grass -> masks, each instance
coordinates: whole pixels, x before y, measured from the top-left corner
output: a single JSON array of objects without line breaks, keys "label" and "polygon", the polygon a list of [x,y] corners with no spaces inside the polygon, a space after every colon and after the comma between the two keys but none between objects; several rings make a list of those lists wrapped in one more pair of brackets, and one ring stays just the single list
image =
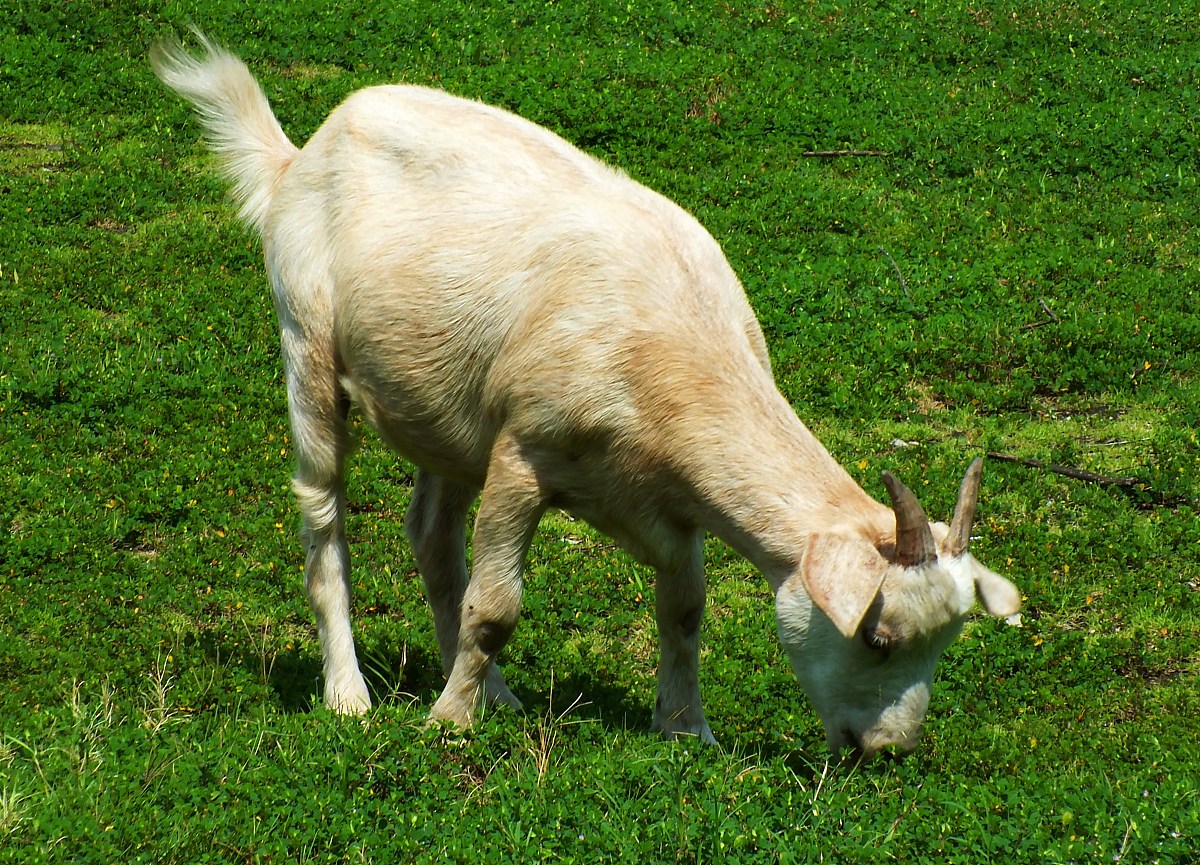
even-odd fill
[{"label": "grass", "polygon": [[[1198,654],[1200,631],[1198,192],[1200,42],[1191,11],[1170,2],[1008,2],[995,6],[774,3],[318,4],[306,0],[254,9],[220,0],[17,4],[0,25],[0,457],[9,469],[0,475],[0,862],[668,861],[1193,862],[1200,833]],[[319,707],[319,650],[304,597],[277,338],[257,245],[237,223],[186,107],[156,85],[144,59],[149,41],[192,20],[243,55],[260,77],[289,135],[302,142],[342,97],[367,83],[426,83],[518,110],[684,204],[723,244],[764,324],[782,389],[840,460],[877,496],[881,469],[895,470],[943,518],[970,457],[988,450],[1134,481],[1126,486],[1091,484],[1015,462],[988,461],[975,549],[1026,593],[1022,627],[977,618],[942,660],[922,749],[907,760],[855,769],[827,764],[819,725],[785,668],[762,580],[720,543],[709,543],[710,596],[702,674],[719,749],[660,742],[650,730],[655,655],[651,576],[581,523],[548,515],[532,551],[523,619],[504,661],[527,713],[495,712],[466,737],[421,728],[441,681],[432,626],[400,525],[411,472],[364,428],[349,479],[357,638],[379,707],[363,720],[337,718]],[[884,156],[815,158],[816,150],[873,150]]]}]

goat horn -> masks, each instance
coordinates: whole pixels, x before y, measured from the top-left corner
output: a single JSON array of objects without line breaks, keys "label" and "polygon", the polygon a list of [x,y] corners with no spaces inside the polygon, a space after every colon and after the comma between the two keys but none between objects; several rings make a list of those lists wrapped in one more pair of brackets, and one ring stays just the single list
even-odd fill
[{"label": "goat horn", "polygon": [[976,458],[970,465],[962,482],[956,506],[946,541],[946,553],[957,558],[967,551],[970,539],[970,533],[974,522],[983,462],[982,458]]},{"label": "goat horn", "polygon": [[937,554],[929,522],[920,504],[912,491],[888,471],[883,471],[882,478],[889,495],[896,518],[896,542],[894,558],[901,565],[907,567],[920,566],[937,560]]}]

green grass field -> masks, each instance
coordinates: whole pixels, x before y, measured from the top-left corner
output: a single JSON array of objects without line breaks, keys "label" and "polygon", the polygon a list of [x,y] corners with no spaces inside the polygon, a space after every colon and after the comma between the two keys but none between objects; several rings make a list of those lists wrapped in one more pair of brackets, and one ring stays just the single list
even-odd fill
[{"label": "green grass field", "polygon": [[[279,3],[18,0],[0,22],[0,815],[0,862],[669,862],[1192,863],[1200,860],[1200,187],[1200,22],[1188,4],[1151,0],[948,3],[719,2]],[[442,682],[433,630],[401,524],[412,473],[363,426],[349,478],[357,637],[378,706],[364,719],[341,719],[319,706],[319,651],[305,598],[278,339],[257,242],[238,223],[188,109],[157,83],[144,60],[149,43],[192,22],[241,55],[260,78],[288,135],[301,144],[346,94],[374,82],[419,82],[504,106],[554,130],[692,210],[723,245],[765,327],[780,385],[801,416],[868,490],[883,499],[880,471],[892,469],[944,520],[970,458],[994,451],[986,466],[974,552],[1020,585],[1026,599],[1020,628],[978,616],[942,659],[922,747],[908,759],[856,768],[827,763],[821,728],[785,666],[765,582],[723,545],[711,541],[702,680],[719,749],[661,741],[650,731],[656,658],[651,575],[579,521],[548,515],[531,553],[522,623],[504,656],[506,675],[528,712],[494,712],[467,736],[422,729]]]}]

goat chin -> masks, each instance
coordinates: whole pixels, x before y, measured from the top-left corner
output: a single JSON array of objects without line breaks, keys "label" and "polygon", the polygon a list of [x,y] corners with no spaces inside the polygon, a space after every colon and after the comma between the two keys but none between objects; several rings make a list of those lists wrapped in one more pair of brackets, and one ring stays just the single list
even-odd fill
[{"label": "goat chin", "polygon": [[[703,537],[714,533],[752,561],[775,590],[781,636],[797,675],[831,731],[830,741],[871,749],[915,744],[936,660],[978,594],[989,612],[1015,611],[1018,590],[965,553],[979,485],[977,464],[968,473],[951,528],[929,523],[911,491],[885,473],[891,508],[864,492],[805,427],[775,386],[762,333],[739,282],[713,238],[687,212],[544,129],[499,109],[416,86],[381,86],[358,91],[335,110],[301,150],[288,141],[257,81],[242,62],[198,33],[200,55],[166,42],[151,49],[151,65],[165,84],[194,105],[247,224],[260,233],[280,328],[297,467],[295,486],[307,542],[306,581],[324,655],[326,704],[341,712],[365,712],[371,701],[354,652],[342,473],[347,450],[346,415],[351,398],[389,444],[420,467],[405,525],[430,600],[447,683],[431,717],[470,726],[484,701],[520,706],[493,662],[518,622],[525,552],[544,509],[561,506],[587,519],[657,571],[656,612],[662,646],[654,725],[669,735],[714,739],[701,706],[697,669],[705,591]],[[471,574],[464,556],[467,513],[477,497]]]}]

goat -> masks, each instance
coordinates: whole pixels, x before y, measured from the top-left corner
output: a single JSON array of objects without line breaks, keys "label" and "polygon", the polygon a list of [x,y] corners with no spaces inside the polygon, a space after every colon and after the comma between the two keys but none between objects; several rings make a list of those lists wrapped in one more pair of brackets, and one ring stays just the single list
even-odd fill
[{"label": "goat", "polygon": [[[683,209],[527,120],[493,107],[417,86],[373,86],[348,96],[300,150],[285,136],[256,80],[242,62],[197,32],[204,54],[196,57],[172,40],[151,47],[151,65],[163,83],[193,104],[248,224],[259,233],[280,328],[297,470],[294,481],[307,543],[306,582],[324,656],[324,702],[338,712],[361,713],[371,705],[352,639],[343,481],[347,411],[354,402],[386,443],[419,467],[405,525],[432,609],[446,682],[430,718],[469,728],[485,701],[521,707],[494,662],[518,622],[525,555],[542,513],[553,506],[581,517],[655,570],[660,657],[654,727],[668,737],[692,735],[713,743],[698,684],[700,626],[705,603],[703,537],[712,532],[755,564],[775,593],[778,634],[835,752],[847,745],[867,756],[887,747],[913,749],[927,708],[934,666],[977,598],[992,616],[1015,613],[1021,595],[1009,581],[981,565],[967,550],[979,487],[980,460],[968,469],[950,526],[930,523],[910,489],[885,472],[891,508],[872,500],[809,432],[775,385],[763,335],[738,279],[714,239]],[[464,553],[468,509],[478,496],[470,579]]]}]

